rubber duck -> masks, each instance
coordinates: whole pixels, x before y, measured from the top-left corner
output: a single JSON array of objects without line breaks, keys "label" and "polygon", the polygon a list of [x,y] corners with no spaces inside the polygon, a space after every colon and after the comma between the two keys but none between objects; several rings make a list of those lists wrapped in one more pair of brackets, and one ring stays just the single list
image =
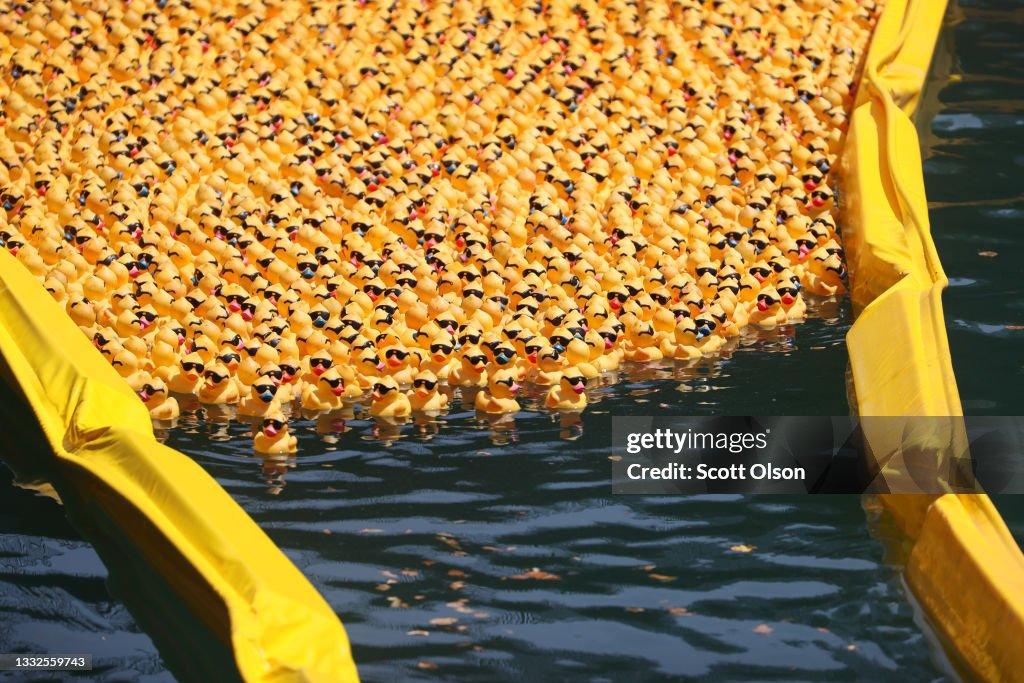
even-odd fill
[{"label": "rubber duck", "polygon": [[424,369],[417,373],[413,380],[413,391],[409,398],[414,411],[418,412],[439,413],[447,409],[449,400],[447,395],[439,391],[439,379],[431,370]]},{"label": "rubber duck", "polygon": [[459,363],[454,357],[455,343],[451,336],[439,331],[429,339],[426,358],[420,362],[419,367],[424,371],[428,371],[441,380],[448,380],[452,371]]},{"label": "rubber duck", "polygon": [[237,412],[239,416],[252,417],[260,417],[274,411],[278,411],[282,408],[280,402],[276,400],[277,386],[268,378],[262,378],[247,388],[247,393],[239,402]]},{"label": "rubber duck", "polygon": [[459,365],[451,370],[448,379],[450,384],[461,386],[472,386],[481,387],[486,386],[488,381],[487,356],[481,348],[475,344],[470,343],[463,346],[459,351]]},{"label": "rubber duck", "polygon": [[277,454],[294,453],[297,449],[297,438],[290,434],[286,419],[280,410],[272,410],[263,415],[259,423],[259,427],[254,436],[254,448],[256,452],[266,454]]},{"label": "rubber duck", "polygon": [[565,371],[557,384],[551,387],[546,396],[545,403],[547,407],[563,411],[582,411],[588,404],[586,392],[586,379],[577,369],[570,368]]},{"label": "rubber duck", "polygon": [[168,389],[173,393],[182,394],[197,394],[203,382],[203,374],[205,370],[205,363],[197,353],[188,353],[181,358],[176,371],[172,373],[166,381]]},{"label": "rubber duck", "polygon": [[545,343],[536,353],[537,361],[536,369],[527,377],[530,381],[541,386],[550,386],[558,383],[561,377],[562,372],[566,365],[566,360],[563,355],[551,346]]},{"label": "rubber duck", "polygon": [[199,388],[197,395],[201,403],[215,405],[232,405],[238,403],[240,399],[238,387],[231,379],[230,371],[222,363],[216,362],[206,368],[203,374],[204,382]]},{"label": "rubber duck", "polygon": [[570,340],[566,346],[564,354],[568,366],[575,369],[586,378],[593,378],[599,375],[600,371],[592,362],[591,348],[585,340],[575,337]]},{"label": "rubber duck", "polygon": [[490,373],[486,388],[481,390],[476,394],[475,401],[476,410],[480,412],[494,414],[515,413],[521,410],[520,404],[516,401],[515,396],[521,387],[515,380],[515,371],[511,368],[500,368]]},{"label": "rubber duck", "polygon": [[336,410],[343,407],[343,398],[345,390],[345,382],[336,369],[330,368],[320,374],[315,383],[308,384],[303,388],[301,398],[301,407],[307,410],[320,411]]},{"label": "rubber duck", "polygon": [[180,416],[180,409],[177,401],[169,395],[166,385],[159,377],[155,377],[141,371],[129,379],[129,384],[149,410],[150,417],[155,420],[173,420]]},{"label": "rubber duck", "polygon": [[396,381],[392,377],[385,375],[377,379],[373,385],[372,400],[369,411],[372,416],[379,417],[391,418],[398,417],[405,417],[411,414],[412,408],[410,400],[400,389]]},{"label": "rubber duck", "polygon": [[763,327],[772,327],[786,323],[786,314],[781,305],[781,297],[778,291],[772,285],[762,289],[758,295],[755,303],[750,312],[750,323]]},{"label": "rubber duck", "polygon": [[407,385],[411,383],[416,371],[415,364],[419,358],[401,345],[396,344],[384,348],[382,352],[386,366],[385,371],[400,385]]},{"label": "rubber duck", "polygon": [[846,270],[840,255],[842,250],[833,242],[832,251],[828,245],[822,246],[814,250],[809,256],[801,283],[810,293],[825,296],[845,293],[845,286],[843,280],[846,274]]}]

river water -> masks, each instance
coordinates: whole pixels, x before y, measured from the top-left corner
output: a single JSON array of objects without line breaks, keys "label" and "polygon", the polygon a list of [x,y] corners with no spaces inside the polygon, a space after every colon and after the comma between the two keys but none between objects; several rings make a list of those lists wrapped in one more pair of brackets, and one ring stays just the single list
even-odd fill
[{"label": "river water", "polygon": [[[948,680],[946,667],[916,621],[896,569],[883,554],[886,526],[867,522],[874,514],[859,497],[627,497],[610,495],[608,450],[611,414],[845,414],[843,336],[850,322],[846,302],[821,302],[808,323],[750,335],[720,362],[637,371],[595,392],[580,425],[529,408],[510,425],[478,421],[472,411],[457,406],[440,424],[406,425],[396,435],[363,418],[336,424],[294,423],[301,452],[292,463],[266,463],[252,456],[244,428],[186,416],[167,436],[169,444],[195,457],[258,522],[321,591],[345,623],[364,680],[675,679],[851,681]],[[945,299],[951,345],[965,412],[972,414],[1022,414],[1020,344],[1024,336],[1019,269],[1024,243],[1017,232],[1024,210],[1019,173],[1024,147],[1007,143],[1024,135],[1024,50],[1019,41],[1024,9],[998,10],[981,2],[964,3],[945,31],[923,120],[926,179],[934,233],[951,285]],[[152,643],[106,590],[103,565],[51,501],[13,487],[5,475],[0,489],[0,651],[93,652],[98,680],[172,681]],[[1015,531],[1024,530],[1024,507],[1007,497],[997,500]]]}]

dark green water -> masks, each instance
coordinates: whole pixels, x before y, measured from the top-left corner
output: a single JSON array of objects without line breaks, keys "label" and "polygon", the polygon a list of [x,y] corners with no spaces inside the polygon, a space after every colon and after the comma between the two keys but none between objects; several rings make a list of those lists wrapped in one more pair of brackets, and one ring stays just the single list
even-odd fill
[{"label": "dark green water", "polygon": [[[940,87],[933,83],[926,119],[922,119],[924,167],[933,236],[951,284],[943,299],[953,362],[965,415],[1024,415],[1024,238],[1024,185],[1021,181],[1024,160],[1024,2],[961,1],[951,17],[955,25],[945,31],[932,71],[941,72],[948,63],[950,75]],[[994,499],[1019,542],[1024,541],[1024,496],[999,496]]]},{"label": "dark green water", "polygon": [[[342,433],[319,434],[311,422],[298,422],[299,456],[286,473],[261,476],[263,462],[252,456],[244,425],[215,425],[193,416],[170,432],[168,443],[196,457],[308,575],[346,623],[363,676],[370,680],[403,680],[419,676],[480,680],[716,677],[735,680],[897,680],[912,671],[925,681],[939,677],[892,569],[881,562],[882,548],[868,533],[859,497],[614,497],[609,494],[609,414],[753,412],[833,414],[848,411],[842,383],[848,311],[832,302],[807,324],[749,337],[728,358],[690,368],[669,365],[630,373],[613,386],[597,390],[581,424],[565,425],[527,400],[514,425],[482,423],[467,406],[457,407],[440,424],[406,425],[393,440],[370,418],[347,421]],[[536,569],[558,577],[547,580],[515,578]],[[740,545],[753,546],[752,553],[730,550]]]},{"label": "dark green water", "polygon": [[[546,413],[526,412],[509,428],[478,422],[472,412],[456,407],[441,425],[408,425],[390,442],[369,420],[349,420],[343,433],[318,433],[311,422],[296,423],[301,455],[281,475],[252,457],[241,425],[217,425],[189,416],[169,436],[169,443],[190,453],[217,478],[308,576],[344,620],[365,680],[443,679],[646,680],[713,677],[720,680],[901,681],[945,680],[893,570],[869,528],[859,497],[612,497],[607,456],[610,414],[846,414],[843,380],[848,311],[831,303],[805,324],[747,338],[727,359],[693,368],[656,368],[597,391],[581,425],[563,425]],[[925,140],[926,174],[934,233],[952,286],[945,298],[952,350],[966,413],[1021,415],[1022,331],[1006,327],[1024,324],[1020,281],[1023,147],[1024,45],[1019,39],[1024,10],[993,10],[985,3],[963,3],[959,23],[945,31],[943,46],[955,76],[932,83],[935,116]],[[152,645],[105,589],[103,568],[92,549],[77,537],[53,503],[16,489],[0,480],[0,651],[91,651],[105,680],[168,680]],[[1024,509],[1009,498],[998,501],[1012,525],[1024,530]],[[535,568],[559,578],[548,580],[515,579]]]}]

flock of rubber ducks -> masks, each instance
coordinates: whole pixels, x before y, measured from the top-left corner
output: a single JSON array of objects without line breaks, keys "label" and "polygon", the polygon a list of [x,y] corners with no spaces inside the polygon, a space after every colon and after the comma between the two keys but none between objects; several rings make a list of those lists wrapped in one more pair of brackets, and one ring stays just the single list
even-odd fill
[{"label": "flock of rubber ducks", "polygon": [[0,243],[39,279],[160,420],[180,412],[174,395],[194,395],[202,404],[234,406],[254,422],[254,448],[267,454],[294,451],[288,406],[327,412],[367,399],[371,415],[394,418],[448,407],[443,385],[479,388],[474,405],[482,413],[516,413],[523,382],[549,387],[545,404],[556,411],[584,410],[589,381],[627,361],[698,358],[715,352],[749,325],[768,327],[802,319],[806,294],[842,293],[845,276],[830,173],[842,142],[863,50],[879,10],[871,0],[794,0],[526,3],[488,1],[102,0],[6,4],[0,23]]}]

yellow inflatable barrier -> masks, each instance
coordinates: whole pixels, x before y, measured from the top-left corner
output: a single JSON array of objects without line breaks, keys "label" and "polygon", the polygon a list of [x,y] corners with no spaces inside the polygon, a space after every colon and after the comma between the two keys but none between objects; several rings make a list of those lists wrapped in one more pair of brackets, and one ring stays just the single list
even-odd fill
[{"label": "yellow inflatable barrier", "polygon": [[[851,374],[851,404],[861,416],[961,416],[962,410],[952,369],[940,297],[947,282],[930,235],[918,139],[911,117],[917,105],[946,6],[932,0],[890,0],[875,31],[842,159],[844,190],[844,240],[851,276],[851,296],[857,318],[848,336]],[[879,495],[877,499],[913,543],[904,567],[907,583],[940,635],[955,652],[956,662],[984,681],[1016,680],[1024,666],[1024,557],[987,495]],[[942,439],[962,443],[964,433],[953,430]]]},{"label": "yellow inflatable barrier", "polygon": [[[0,250],[0,374],[21,401],[7,401],[6,426],[25,438],[17,449],[1,449],[22,480],[49,481],[67,507],[73,522],[94,542],[108,565],[115,583],[144,593],[144,599],[125,597],[142,623],[163,648],[163,653],[188,679],[263,681],[358,681],[347,637],[338,617],[308,581],[236,503],[199,465],[186,456],[155,441],[147,409],[45,290],[6,250]],[[209,657],[213,638],[227,655]]]}]

